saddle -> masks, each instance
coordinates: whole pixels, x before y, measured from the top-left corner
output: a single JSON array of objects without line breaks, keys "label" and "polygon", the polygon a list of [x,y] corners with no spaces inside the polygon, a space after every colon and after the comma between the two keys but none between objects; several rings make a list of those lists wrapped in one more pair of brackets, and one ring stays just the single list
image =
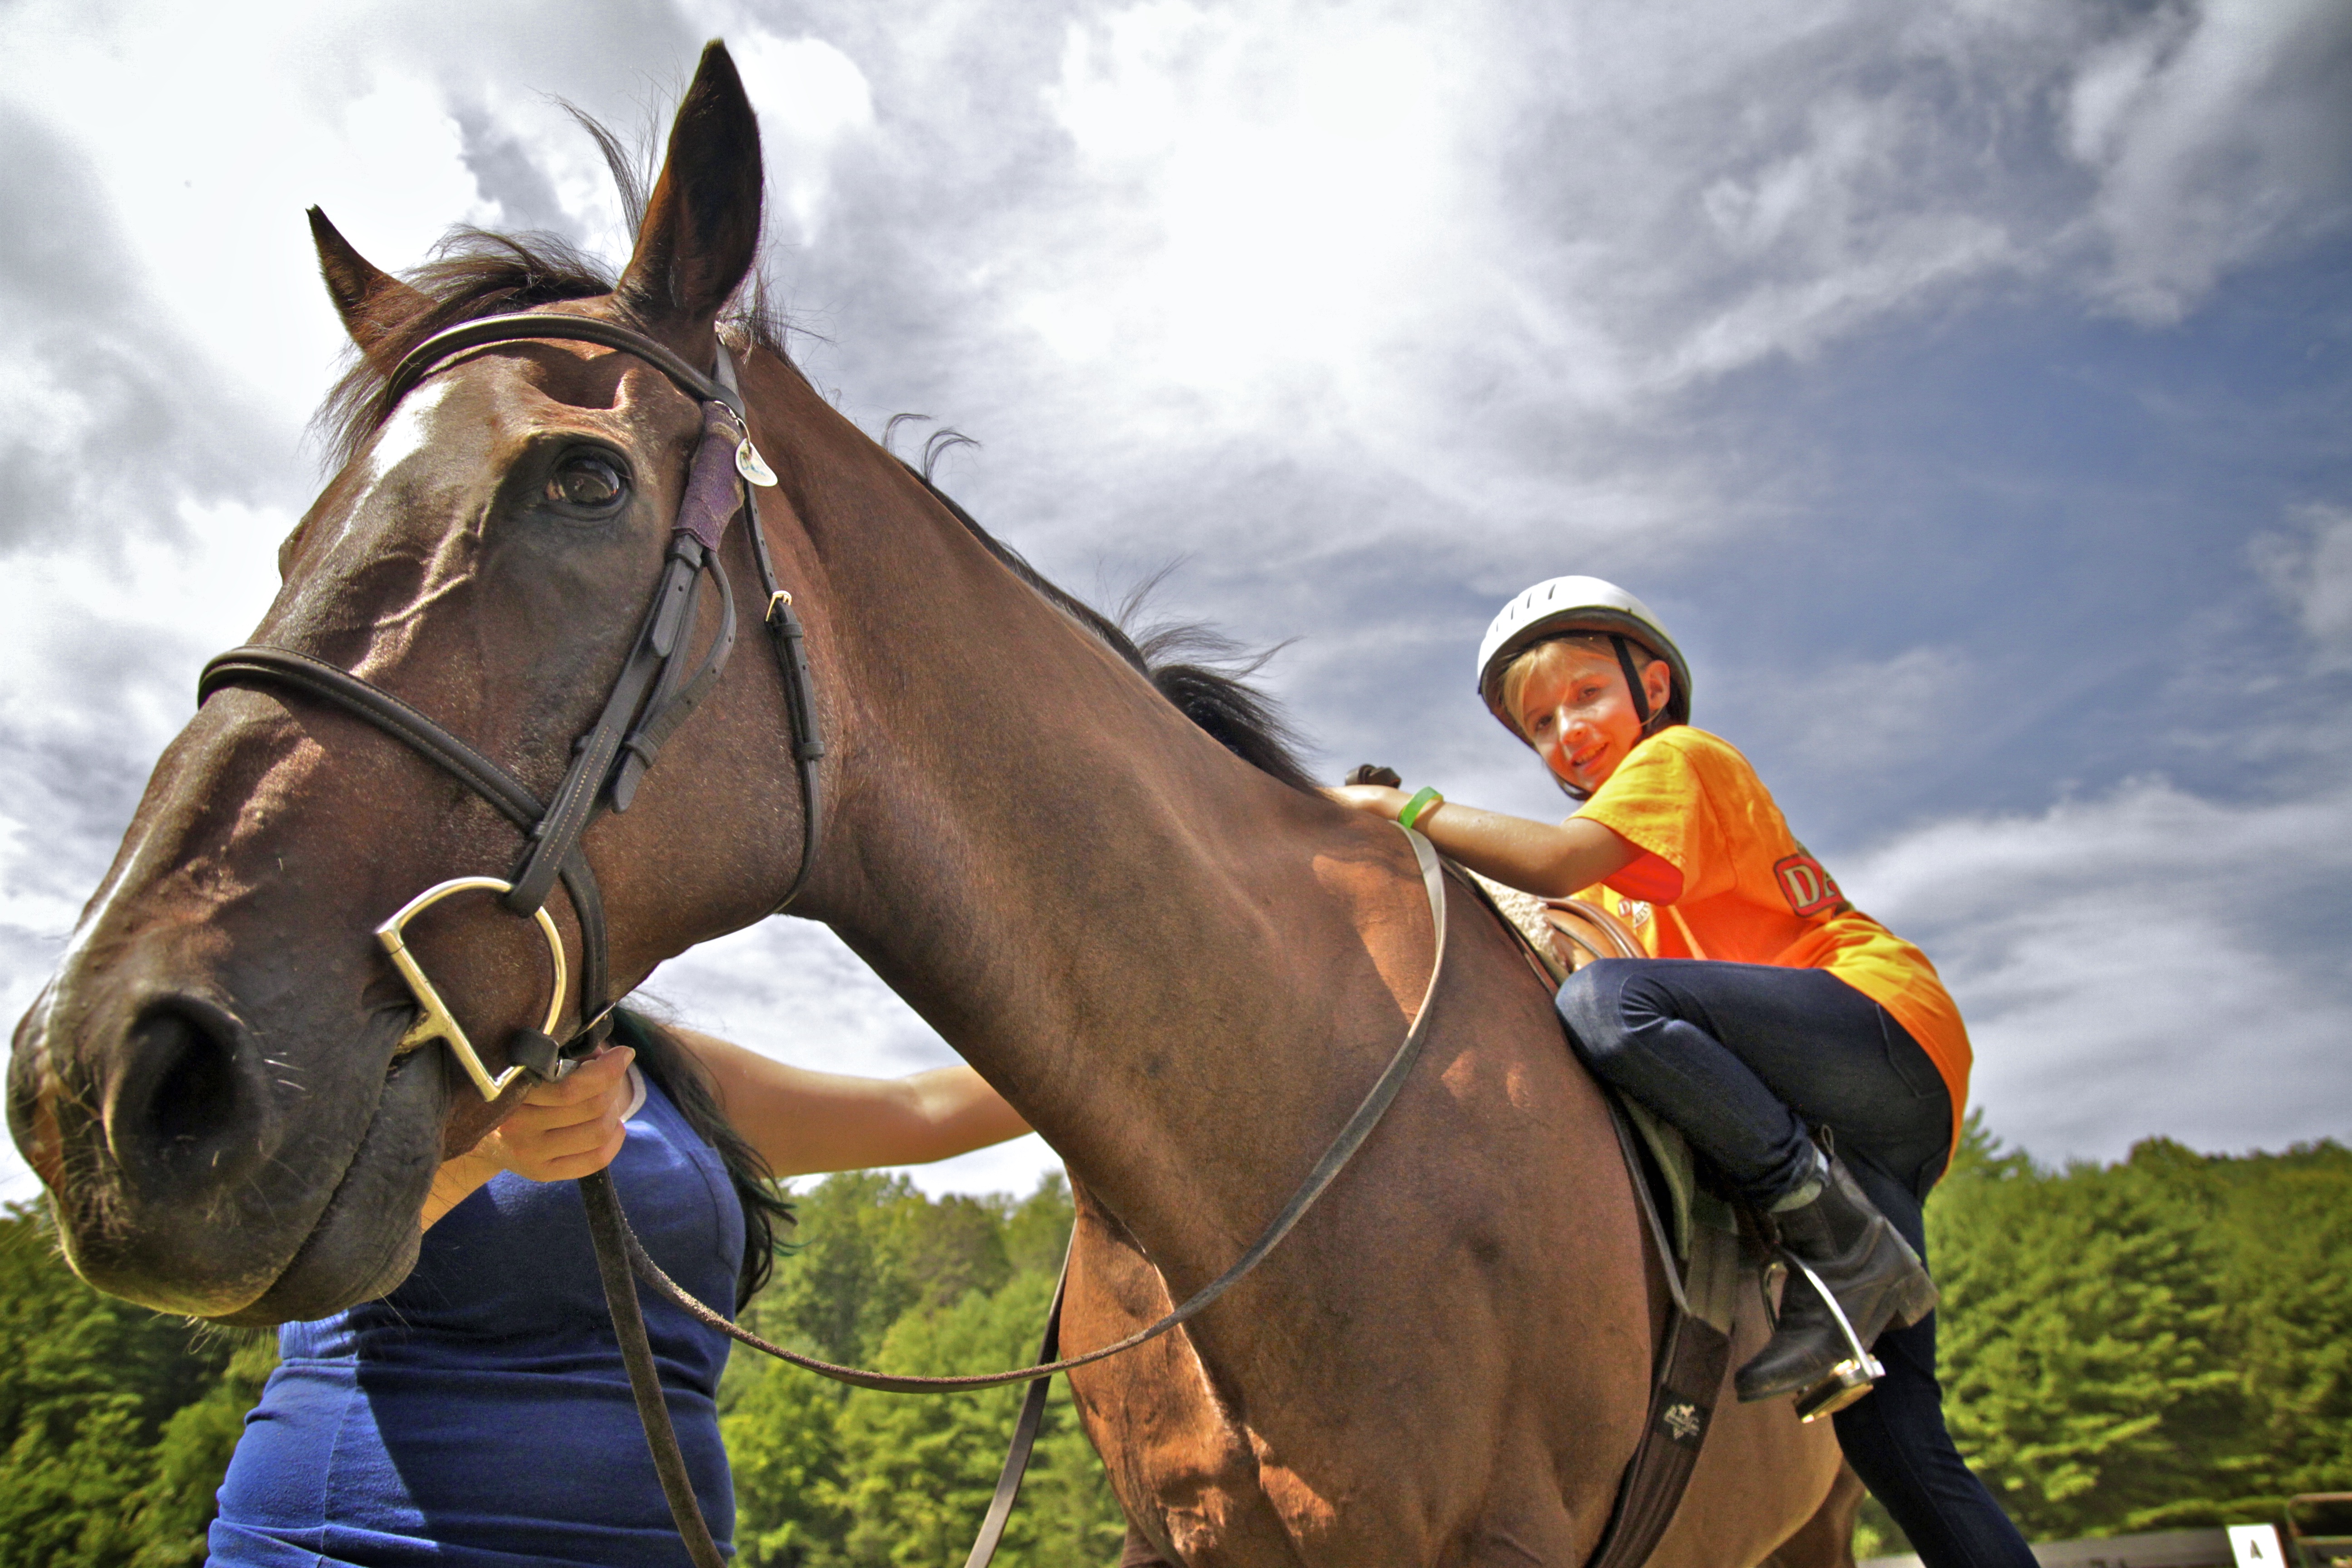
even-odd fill
[{"label": "saddle", "polygon": [[[1648,1230],[1658,1251],[1672,1303],[1654,1362],[1648,1424],[1621,1481],[1612,1514],[1587,1568],[1636,1568],[1646,1561],[1674,1518],[1698,1458],[1728,1370],[1735,1303],[1741,1280],[1755,1276],[1734,1210],[1702,1185],[1691,1150],[1679,1131],[1603,1083],[1601,1088]],[[1555,988],[1575,971],[1599,959],[1647,956],[1632,927],[1599,906],[1575,900],[1540,900],[1460,868],[1521,944],[1535,969]]]}]

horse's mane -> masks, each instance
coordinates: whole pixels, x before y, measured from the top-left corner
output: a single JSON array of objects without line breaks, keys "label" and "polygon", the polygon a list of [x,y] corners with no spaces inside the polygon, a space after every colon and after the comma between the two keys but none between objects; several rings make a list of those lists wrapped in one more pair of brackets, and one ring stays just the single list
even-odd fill
[{"label": "horse's mane", "polygon": [[[963,439],[943,431],[928,442],[925,463],[908,471],[993,556],[1047,602],[1140,673],[1189,720],[1244,761],[1291,787],[1310,792],[1318,787],[1297,754],[1298,741],[1276,702],[1249,680],[1275,650],[1254,654],[1203,623],[1163,623],[1135,635],[1126,623],[1136,620],[1151,584],[1129,597],[1119,616],[1106,616],[1055,584],[991,533],[932,481],[929,470],[938,452]],[[384,369],[432,334],[461,321],[612,293],[616,281],[604,266],[559,236],[536,232],[503,234],[463,226],[449,233],[428,261],[402,278],[431,303],[394,327],[370,355],[356,355],[322,405],[315,421],[334,463],[346,464],[392,414]],[[758,272],[720,328],[732,347],[763,349],[797,372],[786,347],[787,324],[771,302]],[[630,215],[642,212],[642,188],[609,132],[581,118],[604,148]]]},{"label": "horse's mane", "polygon": [[930,494],[1002,563],[1064,615],[1136,669],[1192,721],[1237,757],[1294,788],[1311,793],[1319,787],[1297,755],[1297,738],[1276,702],[1249,680],[1279,648],[1254,653],[1204,623],[1172,622],[1155,624],[1139,636],[1129,629],[1164,571],[1149,579],[1129,595],[1118,616],[1106,616],[1048,579],[1018,552],[992,534],[933,481],[928,469],[940,444],[934,437],[921,468],[906,465]]}]

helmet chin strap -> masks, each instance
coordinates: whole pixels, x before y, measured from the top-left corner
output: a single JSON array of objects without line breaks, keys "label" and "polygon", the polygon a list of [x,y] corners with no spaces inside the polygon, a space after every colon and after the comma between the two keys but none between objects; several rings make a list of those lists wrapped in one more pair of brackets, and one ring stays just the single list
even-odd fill
[{"label": "helmet chin strap", "polygon": [[[1646,737],[1667,716],[1664,709],[1653,711],[1628,646],[1628,639],[1622,635],[1611,634],[1610,641],[1626,681],[1632,702],[1641,727],[1640,734]],[[1564,795],[1580,803],[1591,800],[1592,792],[1576,786],[1556,773],[1552,773],[1553,779]]]},{"label": "helmet chin strap", "polygon": [[1621,669],[1624,675],[1633,705],[1645,734],[1649,731],[1654,719],[1642,679],[1637,671],[1628,646],[1628,639],[1621,635],[1612,634],[1610,639]]}]

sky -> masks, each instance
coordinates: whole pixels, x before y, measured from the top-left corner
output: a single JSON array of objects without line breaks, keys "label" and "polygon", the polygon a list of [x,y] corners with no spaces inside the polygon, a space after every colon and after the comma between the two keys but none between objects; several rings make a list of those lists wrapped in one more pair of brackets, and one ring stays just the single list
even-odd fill
[{"label": "sky", "polygon": [[[1854,901],[1929,952],[1969,1018],[1989,1128],[2042,1160],[2112,1159],[2151,1134],[2229,1152],[2352,1133],[2352,11],[2336,0],[1859,0],[1358,4],[646,3],[180,5],[0,1],[0,1004],[13,1020],[52,964],[211,653],[245,639],[272,593],[275,547],[322,482],[309,419],[344,348],[302,225],[314,202],[379,266],[415,266],[452,225],[552,230],[620,262],[628,247],[609,180],[565,101],[633,134],[662,126],[705,38],[727,38],[761,118],[769,176],[767,273],[811,378],[869,432],[908,412],[971,436],[940,479],[1047,574],[1102,605],[1165,568],[1155,608],[1280,650],[1264,672],[1330,776],[1370,759],[1479,805],[1556,817],[1563,803],[1472,692],[1477,636],[1510,595],[1566,572],[1611,577],[1655,607],[1691,658],[1696,721],[1742,748]],[[822,927],[782,919],[674,960],[649,986],[677,1016],[805,1066],[898,1074],[952,1053]],[[1027,1188],[1054,1159],[1034,1139],[911,1173],[931,1191]],[[0,1156],[0,1196],[33,1190],[12,1152]]]}]

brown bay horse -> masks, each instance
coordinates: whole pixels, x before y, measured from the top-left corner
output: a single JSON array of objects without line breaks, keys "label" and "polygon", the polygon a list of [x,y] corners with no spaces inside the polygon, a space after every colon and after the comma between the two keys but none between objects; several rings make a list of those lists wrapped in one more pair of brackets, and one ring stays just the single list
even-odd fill
[{"label": "brown bay horse", "polygon": [[[454,358],[392,407],[377,394],[404,349],[455,320],[526,309],[625,321],[702,368],[729,331],[755,438],[782,483],[755,492],[757,521],[805,625],[829,751],[820,859],[791,913],[826,922],[1003,1092],[1066,1161],[1081,1199],[1063,1343],[1077,1352],[1139,1328],[1224,1268],[1288,1195],[1393,1051],[1430,972],[1430,918],[1402,836],[1235,757],[825,402],[769,340],[723,314],[755,261],[762,183],[757,126],[726,53],[714,45],[691,85],[617,288],[513,265],[392,279],[318,225],[328,285],[361,352],[347,459],[281,550],[282,590],[253,640],[309,653],[399,694],[548,797],[604,700],[643,616],[701,422],[695,404],[636,357],[580,342],[504,342]],[[1129,1558],[1205,1565],[1583,1563],[1643,1426],[1664,1295],[1606,1110],[1512,940],[1458,889],[1432,1036],[1413,1079],[1339,1184],[1260,1270],[1183,1331],[1072,1375],[1079,1409],[1130,1520]],[[56,976],[17,1029],[7,1089],[11,1131],[49,1190],[68,1258],[95,1286],[162,1310],[254,1325],[320,1315],[392,1289],[417,1256],[417,1215],[436,1164],[499,1119],[441,1049],[399,1050],[415,1008],[371,933],[427,884],[513,866],[516,829],[476,795],[371,725],[292,691],[257,686],[217,691],[168,750]],[[738,656],[622,813],[604,813],[584,838],[609,913],[616,993],[688,947],[763,919],[802,868],[802,814],[777,665]],[[1725,1400],[1688,1497],[1653,1562],[1697,1568],[1843,1564],[1855,1493],[1827,1426]],[[417,922],[410,941],[477,1039],[540,1020],[549,959],[532,926],[480,899],[451,900]],[[765,609],[740,529],[726,542],[739,617],[756,627]],[[1734,1361],[1761,1342],[1760,1309],[1749,1301]],[[561,892],[549,903],[568,942],[578,931]]]}]

